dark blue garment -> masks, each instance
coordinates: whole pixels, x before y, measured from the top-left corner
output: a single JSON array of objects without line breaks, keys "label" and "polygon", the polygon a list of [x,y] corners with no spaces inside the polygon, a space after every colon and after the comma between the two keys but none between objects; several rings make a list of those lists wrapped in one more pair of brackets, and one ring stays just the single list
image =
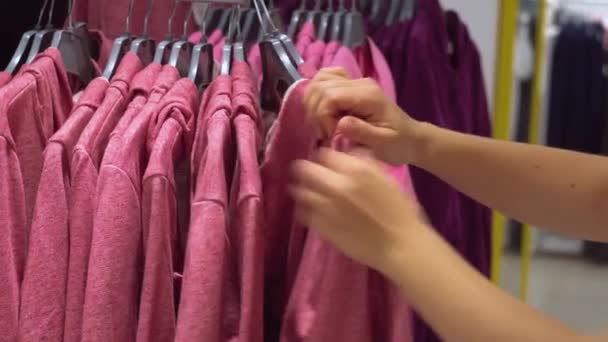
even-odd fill
[{"label": "dark blue garment", "polygon": [[604,50],[602,45],[603,29],[599,24],[577,22],[573,22],[564,25],[557,40],[553,56],[553,61],[549,115],[548,142],[549,146],[597,154],[602,152],[602,143],[606,121],[606,99],[608,84],[604,71]]}]

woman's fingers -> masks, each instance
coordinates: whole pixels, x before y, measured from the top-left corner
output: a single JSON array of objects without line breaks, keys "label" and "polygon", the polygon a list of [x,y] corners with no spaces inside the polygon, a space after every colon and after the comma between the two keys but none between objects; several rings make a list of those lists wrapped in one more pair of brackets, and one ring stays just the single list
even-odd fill
[{"label": "woman's fingers", "polygon": [[308,161],[301,160],[294,163],[292,170],[292,173],[298,187],[302,187],[311,191],[320,193],[327,196],[334,193],[344,182],[343,178],[337,173],[319,164]]}]

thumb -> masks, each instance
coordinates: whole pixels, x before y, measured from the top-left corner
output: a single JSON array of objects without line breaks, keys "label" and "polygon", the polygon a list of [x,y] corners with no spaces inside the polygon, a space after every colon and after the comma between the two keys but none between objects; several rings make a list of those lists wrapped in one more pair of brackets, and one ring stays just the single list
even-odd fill
[{"label": "thumb", "polygon": [[353,116],[348,116],[341,119],[338,123],[336,131],[355,143],[366,146],[373,147],[379,144],[384,134],[383,129],[375,126],[363,120]]}]

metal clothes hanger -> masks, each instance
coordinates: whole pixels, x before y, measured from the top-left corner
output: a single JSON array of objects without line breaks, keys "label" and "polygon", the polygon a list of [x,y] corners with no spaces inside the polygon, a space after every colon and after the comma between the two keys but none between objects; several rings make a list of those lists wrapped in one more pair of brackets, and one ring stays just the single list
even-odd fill
[{"label": "metal clothes hanger", "polygon": [[334,13],[333,4],[333,0],[328,0],[327,9],[322,13],[320,21],[319,26],[316,31],[318,38],[327,42],[328,39],[327,34],[331,21],[331,19]]},{"label": "metal clothes hanger", "polygon": [[321,0],[315,0],[315,3],[313,9],[307,13],[306,20],[306,22],[309,22],[313,24],[315,28],[315,32],[318,32],[318,30],[323,12],[321,9]]},{"label": "metal clothes hanger", "polygon": [[417,1],[415,0],[404,0],[404,1],[399,17],[399,21],[401,22],[405,22],[413,18],[415,15],[417,5]]},{"label": "metal clothes hanger", "polygon": [[344,18],[346,14],[345,0],[339,0],[339,7],[334,13],[331,19],[332,31],[331,29],[330,41],[341,41],[344,25]]},{"label": "metal clothes hanger", "polygon": [[394,24],[398,16],[400,8],[404,0],[390,0],[387,12],[387,15],[384,21],[384,23],[386,26]]},{"label": "metal clothes hanger", "polygon": [[241,10],[240,6],[237,6],[237,16],[235,24],[236,24],[236,36],[235,40],[233,44],[233,59],[242,62],[247,62],[244,44],[244,36],[243,36],[240,24],[241,18]]},{"label": "metal clothes hanger", "polygon": [[44,29],[37,32],[35,36],[26,62],[30,64],[38,54],[42,52],[49,47],[52,42],[53,37],[55,30],[53,29],[52,22],[53,14],[55,6],[55,0],[52,0],[48,15],[47,23]]},{"label": "metal clothes hanger", "polygon": [[234,6],[231,11],[229,26],[228,32],[222,52],[222,60],[220,66],[220,75],[229,75],[232,67],[232,63],[234,56],[234,52],[233,48],[235,32],[235,27],[239,25],[240,19],[239,17],[240,9],[238,6]]},{"label": "metal clothes hanger", "polygon": [[[260,3],[255,2],[263,9],[263,15],[261,11],[260,13],[258,7],[256,7],[256,11],[258,11],[258,15],[260,15],[266,18],[266,20],[261,19],[261,24],[264,29],[264,36],[269,38],[273,38],[279,40],[282,45],[288,56],[291,60],[296,66],[302,64],[304,61],[302,57],[297,50],[291,38],[286,34],[280,31],[276,25],[271,14],[271,13],[266,5],[263,1],[258,2]],[[270,32],[268,32],[268,28],[265,26],[266,24],[270,25]]]},{"label": "metal clothes hanger", "polygon": [[159,43],[158,43],[154,57],[154,63],[162,64],[166,64],[170,55],[173,44],[177,41],[173,35],[173,20],[175,16],[177,11],[177,7],[179,0],[175,0],[172,12],[168,20],[168,33],[165,39]]},{"label": "metal clothes hanger", "polygon": [[266,6],[258,0],[253,0],[260,23],[265,37],[259,44],[263,68],[262,97],[261,105],[263,109],[278,111],[281,105],[283,96],[290,85],[302,78],[297,69],[296,65],[287,51],[281,40],[267,30],[267,24],[272,24],[272,20],[268,14],[267,8],[264,10],[266,17],[260,8]]},{"label": "metal clothes hanger", "polygon": [[245,42],[248,46],[258,41],[261,33],[261,29],[259,21],[257,20],[257,16],[256,12],[254,8],[249,8],[251,9],[246,10],[242,18],[242,31],[245,35],[243,38]]},{"label": "metal clothes hanger", "polygon": [[219,18],[216,28],[217,29],[221,30],[224,35],[228,34],[229,29],[230,21],[232,13],[232,9],[223,9]]},{"label": "metal clothes hanger", "polygon": [[[198,44],[195,45],[192,52],[191,63],[188,76],[197,86],[199,90],[203,90],[212,82],[214,65],[213,47],[207,40],[206,19],[211,16],[204,15],[200,26],[201,38]],[[209,5],[207,4],[205,8],[206,13],[209,9]]]},{"label": "metal clothes hanger", "polygon": [[130,23],[134,2],[134,0],[130,0],[128,12],[127,17],[125,23],[125,30],[124,34],[114,40],[111,52],[106,66],[103,75],[104,79],[110,80],[116,71],[120,62],[129,49],[133,39],[130,32]]},{"label": "metal clothes hanger", "polygon": [[68,24],[66,29],[55,32],[51,46],[58,49],[66,69],[70,73],[77,76],[84,86],[88,84],[95,76],[96,71],[91,62],[91,57],[89,49],[85,40],[75,32],[75,27],[73,21],[73,16],[74,0],[69,0],[68,7]]},{"label": "metal clothes hanger", "polygon": [[191,5],[187,16],[184,21],[182,37],[178,41],[173,44],[170,55],[168,64],[178,69],[179,72],[182,77],[187,77],[189,73],[194,45],[188,39],[188,25],[193,14],[193,9]]},{"label": "metal clothes hanger", "polygon": [[353,50],[366,44],[367,40],[366,27],[364,19],[362,15],[357,8],[356,1],[352,1],[351,10],[345,15],[344,20],[344,30],[342,43],[345,46],[352,50]]},{"label": "metal clothes hanger", "polygon": [[388,14],[388,10],[389,2],[387,1],[372,1],[371,8],[371,12],[370,17],[373,21],[377,23],[384,22],[384,21]]},{"label": "metal clothes hanger", "polygon": [[270,14],[270,16],[273,22],[281,32],[285,32],[286,28],[284,25],[283,20],[283,16],[280,9],[276,6],[275,5],[274,0],[268,0],[268,7]]},{"label": "metal clothes hanger", "polygon": [[90,55],[93,60],[99,60],[100,55],[101,51],[101,42],[93,38],[89,31],[88,26],[86,22],[78,22],[73,24],[74,28],[73,29],[74,33],[83,40],[86,48]]},{"label": "metal clothes hanger", "polygon": [[143,64],[146,65],[150,64],[153,60],[155,52],[156,44],[154,40],[150,37],[148,28],[149,23],[149,19],[152,13],[155,4],[155,0],[149,0],[148,6],[146,14],[144,18],[144,23],[142,35],[131,42],[130,49],[131,52],[139,56]]},{"label": "metal clothes hanger", "polygon": [[307,0],[301,0],[300,7],[293,12],[288,29],[287,33],[289,37],[295,37],[301,26],[304,22],[306,18],[308,12],[307,5]]},{"label": "metal clothes hanger", "polygon": [[31,48],[33,43],[33,39],[36,34],[42,27],[42,18],[46,9],[48,5],[49,0],[45,0],[40,10],[37,23],[33,30],[30,30],[24,33],[21,38],[16,50],[8,64],[5,71],[12,75],[15,75],[22,65],[25,64]]}]

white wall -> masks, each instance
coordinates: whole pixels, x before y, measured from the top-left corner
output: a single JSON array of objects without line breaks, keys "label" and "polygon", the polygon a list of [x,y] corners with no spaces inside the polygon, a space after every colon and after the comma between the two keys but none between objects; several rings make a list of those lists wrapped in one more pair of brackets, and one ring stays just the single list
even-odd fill
[{"label": "white wall", "polygon": [[488,100],[489,100],[491,112],[493,112],[495,69],[495,64],[497,49],[497,31],[499,23],[499,0],[441,0],[444,9],[452,9],[456,10],[467,25],[481,53]]}]

